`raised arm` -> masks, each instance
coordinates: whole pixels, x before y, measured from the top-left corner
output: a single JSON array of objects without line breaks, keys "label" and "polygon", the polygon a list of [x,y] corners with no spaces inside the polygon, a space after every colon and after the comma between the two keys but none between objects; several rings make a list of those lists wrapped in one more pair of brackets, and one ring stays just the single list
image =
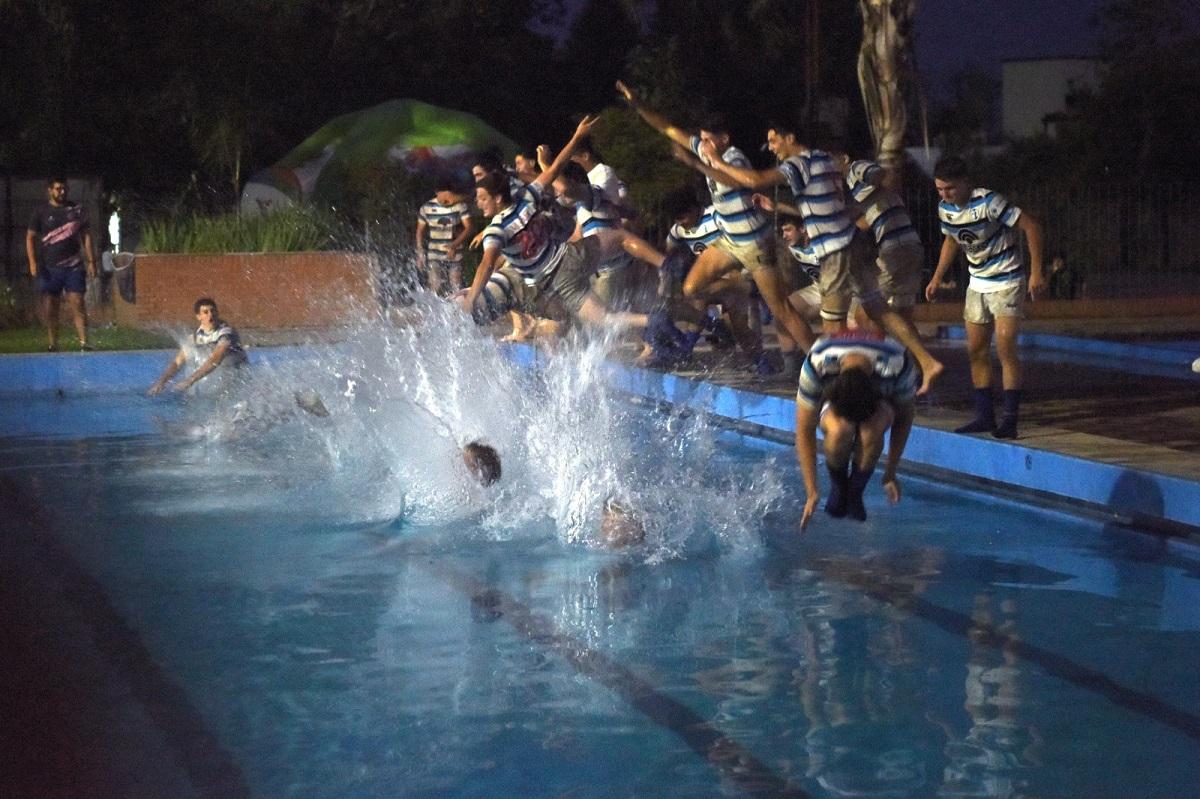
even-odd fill
[{"label": "raised arm", "polygon": [[634,92],[625,84],[621,81],[616,81],[616,88],[627,104],[648,124],[656,130],[666,136],[673,142],[684,147],[690,147],[691,136],[689,132],[675,126],[662,115],[644,106]]},{"label": "raised arm", "polygon": [[[572,137],[553,160],[533,182],[541,189],[548,188],[563,170],[583,138],[588,135],[600,118],[594,115],[587,115],[580,121]],[[541,156],[539,146],[539,161]]]},{"label": "raised arm", "polygon": [[[786,176],[776,168],[761,170],[737,166],[724,161],[711,142],[705,141],[700,146],[700,158],[698,162],[705,168],[700,170],[719,182],[729,185],[738,185],[753,189],[761,189],[787,182]],[[711,174],[708,170],[714,170]]]}]

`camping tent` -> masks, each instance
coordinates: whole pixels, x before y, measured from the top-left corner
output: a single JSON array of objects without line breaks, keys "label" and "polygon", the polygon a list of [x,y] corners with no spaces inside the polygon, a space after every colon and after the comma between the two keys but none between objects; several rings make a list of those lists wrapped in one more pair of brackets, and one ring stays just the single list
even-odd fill
[{"label": "camping tent", "polygon": [[412,173],[428,178],[455,176],[466,179],[475,153],[496,148],[507,158],[515,155],[517,145],[474,115],[407,99],[389,101],[371,108],[334,118],[276,163],[252,176],[243,190],[241,204],[243,211],[267,212],[313,199],[335,205],[348,196],[363,191],[384,165],[401,164]]}]

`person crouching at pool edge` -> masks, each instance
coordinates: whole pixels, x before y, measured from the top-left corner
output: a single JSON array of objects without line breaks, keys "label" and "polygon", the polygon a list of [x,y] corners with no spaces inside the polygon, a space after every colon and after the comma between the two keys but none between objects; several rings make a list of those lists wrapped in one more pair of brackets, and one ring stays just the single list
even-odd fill
[{"label": "person crouching at pool edge", "polygon": [[[248,362],[237,332],[232,326],[220,319],[216,301],[205,296],[194,303],[193,310],[199,325],[192,337],[198,358],[204,358],[192,373],[173,387],[174,391],[183,392],[221,366],[240,368]],[[183,347],[147,392],[148,396],[157,396],[188,361],[188,352]]]},{"label": "person crouching at pool edge", "polygon": [[867,518],[862,496],[882,453],[885,435],[891,431],[882,486],[891,504],[900,500],[901,492],[896,470],[912,427],[914,398],[918,381],[917,370],[910,354],[894,339],[865,332],[846,332],[818,339],[802,366],[796,405],[796,450],[807,494],[800,530],[806,529],[820,499],[816,462],[816,431],[819,424],[823,433],[825,460],[832,486],[824,509],[834,518],[850,517],[862,522]]}]

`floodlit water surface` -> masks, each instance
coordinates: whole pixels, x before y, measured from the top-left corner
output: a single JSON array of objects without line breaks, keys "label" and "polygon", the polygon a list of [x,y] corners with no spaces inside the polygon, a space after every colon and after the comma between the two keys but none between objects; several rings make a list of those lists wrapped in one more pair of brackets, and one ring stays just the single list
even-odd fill
[{"label": "floodlit water surface", "polygon": [[[147,399],[135,394],[0,399],[4,478],[46,511],[62,554],[88,574],[259,796],[740,796],[1186,796],[1200,783],[1200,561],[1191,547],[910,479],[903,503],[891,509],[872,486],[866,525],[821,518],[803,539],[795,531],[801,491],[791,451],[720,431],[704,420],[637,411],[603,391],[601,347],[578,347],[527,375],[457,320],[437,317],[413,330],[377,329],[257,373],[238,398]],[[614,553],[598,541],[601,508],[609,497],[636,511],[648,532],[644,544]],[[502,482],[485,490],[471,481],[456,451],[474,438],[496,445],[504,458]],[[297,411],[291,396],[299,389],[317,391],[331,415],[316,419]],[[65,483],[79,503],[67,512],[60,500]]]}]

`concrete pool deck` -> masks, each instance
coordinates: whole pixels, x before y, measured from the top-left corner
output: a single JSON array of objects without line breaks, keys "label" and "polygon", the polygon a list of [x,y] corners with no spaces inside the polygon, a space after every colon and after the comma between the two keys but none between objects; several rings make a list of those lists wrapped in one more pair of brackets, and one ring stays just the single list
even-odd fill
[{"label": "concrete pool deck", "polygon": [[[1177,341],[1159,345],[1063,337],[1052,330],[1039,333],[1049,338],[1028,345],[1026,386],[1020,438],[1010,443],[984,436],[962,436],[950,432],[969,417],[967,364],[963,346],[950,327],[930,345],[948,369],[929,397],[919,402],[917,424],[906,454],[907,467],[917,474],[1015,494],[1053,505],[1062,502],[1133,525],[1179,534],[1200,542],[1200,377],[1189,372],[1193,354]],[[787,441],[794,431],[794,381],[751,374],[733,358],[701,348],[693,363],[670,374],[630,366],[627,351],[618,353],[610,366],[613,387],[653,402],[664,402],[711,414],[748,432]],[[0,394],[126,392],[151,383],[170,356],[160,350],[84,354],[72,353],[0,356]],[[532,366],[540,356],[531,346],[513,346],[514,360]],[[255,359],[286,358],[289,347],[253,349]],[[1180,341],[1193,337],[1171,329]],[[1073,341],[1087,342],[1072,351]]]}]

